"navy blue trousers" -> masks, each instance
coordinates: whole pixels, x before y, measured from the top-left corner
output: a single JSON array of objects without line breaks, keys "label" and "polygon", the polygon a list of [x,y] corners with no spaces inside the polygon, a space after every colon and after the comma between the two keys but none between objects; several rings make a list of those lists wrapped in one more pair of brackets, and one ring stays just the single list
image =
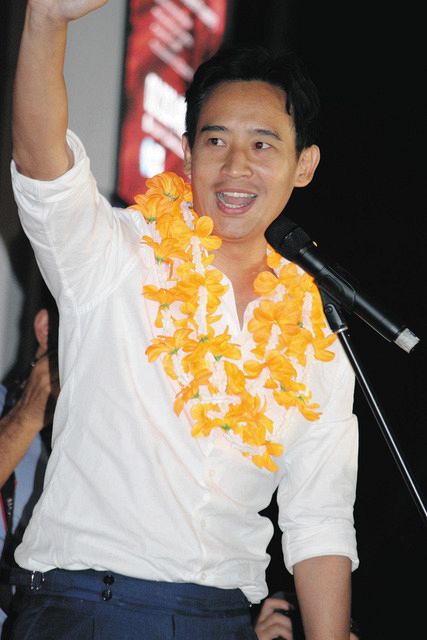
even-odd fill
[{"label": "navy blue trousers", "polygon": [[239,589],[223,589],[195,584],[158,582],[135,579],[116,574],[91,570],[73,571],[55,569],[44,574],[27,572],[23,570],[15,571],[12,581],[17,587],[15,611],[11,615],[6,627],[5,640],[233,640],[257,640],[251,622],[250,603]]}]

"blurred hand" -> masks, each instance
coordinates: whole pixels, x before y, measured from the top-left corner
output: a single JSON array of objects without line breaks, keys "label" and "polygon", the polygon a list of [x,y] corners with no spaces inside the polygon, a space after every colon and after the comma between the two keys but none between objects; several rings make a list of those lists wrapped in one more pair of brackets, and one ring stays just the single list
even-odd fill
[{"label": "blurred hand", "polygon": [[0,488],[5,483],[28,450],[35,436],[46,426],[51,425],[59,389],[59,381],[56,351],[38,357],[31,369],[28,377],[25,382],[15,389],[19,396],[15,403],[0,420]]},{"label": "blurred hand", "polygon": [[54,410],[59,391],[59,381],[56,352],[48,354],[45,354],[38,359],[32,368],[21,395],[12,411],[15,419],[24,425],[29,424],[33,425],[35,431],[40,431],[52,422]]},{"label": "blurred hand", "polygon": [[255,632],[260,640],[273,640],[279,638],[286,640],[293,640],[293,636],[292,619],[276,610],[284,611],[287,615],[292,610],[292,606],[287,600],[275,598],[267,598],[264,602],[260,610],[255,626]]}]

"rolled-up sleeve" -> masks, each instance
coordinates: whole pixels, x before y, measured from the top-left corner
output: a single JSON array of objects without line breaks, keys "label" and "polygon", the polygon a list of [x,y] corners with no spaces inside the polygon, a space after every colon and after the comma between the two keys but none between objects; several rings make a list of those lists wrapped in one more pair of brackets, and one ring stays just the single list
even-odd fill
[{"label": "rolled-up sleeve", "polygon": [[353,571],[358,565],[357,546],[353,515],[353,511],[356,494],[358,447],[358,428],[357,419],[353,412],[354,384],[354,374],[346,355],[338,344],[336,348],[336,362],[315,365],[315,374],[310,382],[310,388],[316,393],[316,378],[325,401],[321,406],[322,414],[319,420],[308,425],[297,424],[290,436],[286,460],[286,469],[278,489],[279,525],[283,533],[282,544],[285,565],[292,574],[295,564],[307,558],[328,555],[343,555],[351,558]]},{"label": "rolled-up sleeve", "polygon": [[[118,273],[124,272],[126,256],[120,249],[126,227],[122,222],[122,217],[98,191],[96,181],[90,170],[90,163],[80,139],[72,132],[68,130],[67,141],[74,155],[74,166],[57,179],[49,181],[34,180],[19,173],[14,162],[11,163],[12,184],[22,226],[31,243],[41,272],[56,301],[73,308],[92,304],[96,297],[109,291]],[[133,230],[131,241],[140,242]]]},{"label": "rolled-up sleeve", "polygon": [[72,131],[68,130],[67,135],[67,141],[74,158],[73,166],[64,174],[53,180],[39,180],[28,177],[19,172],[14,161],[11,161],[11,175],[15,199],[19,210],[30,211],[34,219],[42,219],[50,214],[50,210],[56,203],[67,202],[71,196],[75,198],[86,184],[90,173],[90,163],[80,139]]}]

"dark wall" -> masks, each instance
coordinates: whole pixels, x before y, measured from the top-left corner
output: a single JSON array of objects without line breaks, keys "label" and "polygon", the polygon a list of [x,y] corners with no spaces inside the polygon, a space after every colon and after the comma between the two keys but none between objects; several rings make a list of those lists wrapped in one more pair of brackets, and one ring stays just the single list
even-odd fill
[{"label": "dark wall", "polygon": [[[244,0],[237,2],[228,40],[240,43],[258,42],[272,49],[292,48],[304,59],[320,91],[322,105],[321,162],[312,185],[294,193],[288,211],[330,257],[343,266],[396,317],[402,318],[421,340],[411,355],[385,340],[355,317],[349,318],[350,337],[382,411],[395,444],[424,501],[427,487],[425,400],[427,340],[425,192],[426,99],[424,89],[426,66],[424,23],[415,1],[393,6],[383,1],[374,3],[300,2]],[[361,565],[353,575],[354,613],[361,623],[364,640],[416,638],[425,630],[424,582],[427,566],[425,517],[419,512],[405,479],[359,387],[354,408],[360,423],[360,466],[356,510],[356,520]],[[281,573],[278,537],[272,543],[273,558],[268,575],[273,590],[290,579]]]}]

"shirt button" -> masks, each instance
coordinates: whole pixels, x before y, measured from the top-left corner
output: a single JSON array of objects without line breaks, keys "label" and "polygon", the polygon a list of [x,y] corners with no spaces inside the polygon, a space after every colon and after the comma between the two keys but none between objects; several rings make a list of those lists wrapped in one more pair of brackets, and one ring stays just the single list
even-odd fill
[{"label": "shirt button", "polygon": [[200,525],[202,529],[205,529],[206,527],[206,520],[202,519],[204,520],[201,520]]},{"label": "shirt button", "polygon": [[204,581],[205,579],[206,581],[206,573],[204,572],[203,571],[200,575],[200,579]]},{"label": "shirt button", "polygon": [[208,475],[211,479],[212,478],[215,476],[215,470],[211,468],[208,471]]}]

